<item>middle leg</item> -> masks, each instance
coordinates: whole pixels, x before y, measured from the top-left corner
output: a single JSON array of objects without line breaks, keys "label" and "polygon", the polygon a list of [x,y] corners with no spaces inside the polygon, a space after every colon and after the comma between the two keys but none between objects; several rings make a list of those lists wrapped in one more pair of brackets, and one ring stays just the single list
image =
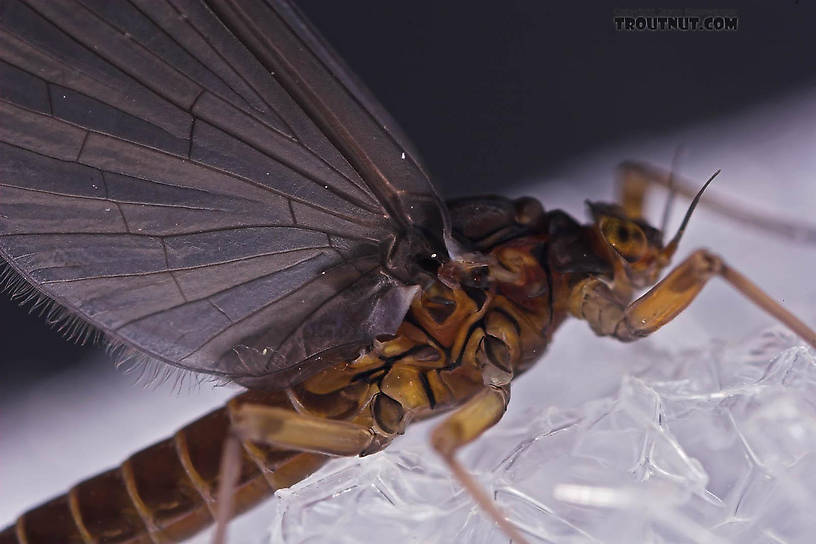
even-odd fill
[{"label": "middle leg", "polygon": [[432,445],[441,456],[455,477],[483,510],[515,544],[527,544],[525,540],[514,525],[510,523],[494,501],[464,467],[456,459],[455,454],[461,448],[476,439],[501,419],[509,401],[509,386],[502,387],[488,386],[473,397],[449,416],[439,425],[434,430],[431,437]]}]

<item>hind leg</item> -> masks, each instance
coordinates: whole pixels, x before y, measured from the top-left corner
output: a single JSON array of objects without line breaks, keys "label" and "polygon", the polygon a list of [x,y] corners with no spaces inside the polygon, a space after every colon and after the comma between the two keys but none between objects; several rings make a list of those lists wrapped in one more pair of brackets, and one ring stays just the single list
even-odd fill
[{"label": "hind leg", "polygon": [[309,463],[312,458],[317,462],[328,456],[353,456],[368,453],[372,448],[379,449],[383,444],[370,426],[342,420],[334,420],[298,412],[291,408],[248,401],[238,402],[234,399],[229,406],[231,425],[230,433],[225,441],[221,460],[215,530],[212,544],[224,544],[226,537],[226,527],[233,514],[233,495],[237,485],[241,466],[242,448],[261,445],[284,451],[305,451],[305,470],[288,475],[275,472],[275,488],[286,487],[302,479],[300,472],[311,472],[313,463]]}]

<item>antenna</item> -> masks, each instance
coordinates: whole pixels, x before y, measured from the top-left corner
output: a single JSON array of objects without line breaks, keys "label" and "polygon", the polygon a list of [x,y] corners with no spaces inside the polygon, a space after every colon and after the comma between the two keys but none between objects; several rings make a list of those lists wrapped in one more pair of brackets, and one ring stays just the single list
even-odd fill
[{"label": "antenna", "polygon": [[668,259],[670,259],[676,250],[692,214],[698,203],[703,193],[722,170],[717,170],[708,180],[698,192],[692,201],[686,213],[678,231],[666,247],[661,251],[661,255]]}]

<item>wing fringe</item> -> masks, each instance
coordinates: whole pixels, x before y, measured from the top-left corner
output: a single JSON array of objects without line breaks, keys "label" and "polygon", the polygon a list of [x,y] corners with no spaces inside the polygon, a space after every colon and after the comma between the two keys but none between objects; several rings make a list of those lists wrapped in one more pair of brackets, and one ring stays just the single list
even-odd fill
[{"label": "wing fringe", "polygon": [[0,259],[0,292],[8,295],[12,301],[44,320],[47,325],[55,330],[68,341],[80,345],[97,345],[104,344],[106,352],[113,361],[117,369],[126,375],[134,377],[133,384],[147,388],[157,388],[168,382],[172,382],[171,390],[176,393],[197,389],[204,383],[210,383],[216,386],[224,386],[232,381],[220,375],[209,375],[170,365],[136,350],[128,345],[110,338],[100,330],[43,293],[28,281],[5,260]]}]

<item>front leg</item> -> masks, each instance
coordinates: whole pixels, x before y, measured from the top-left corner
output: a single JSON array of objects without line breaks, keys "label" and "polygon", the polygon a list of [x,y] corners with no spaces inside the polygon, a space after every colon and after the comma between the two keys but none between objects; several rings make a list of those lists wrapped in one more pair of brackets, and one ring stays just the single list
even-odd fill
[{"label": "front leg", "polygon": [[[685,179],[675,173],[667,171],[645,162],[625,161],[618,166],[617,174],[619,202],[629,217],[642,217],[644,205],[649,188],[656,186],[669,189],[674,193],[693,199],[698,191],[698,183]],[[816,227],[809,223],[793,221],[739,206],[729,199],[719,198],[715,195],[708,194],[701,199],[701,205],[751,228],[757,228],[779,237],[800,242],[812,243],[816,241]]]},{"label": "front leg", "polygon": [[652,333],[672,320],[690,304],[712,276],[719,275],[750,300],[783,323],[816,349],[816,333],[804,323],[785,309],[744,276],[729,266],[719,257],[701,248],[690,255],[649,291],[628,305],[617,299],[609,287],[599,279],[591,278],[578,285],[570,299],[570,310],[573,315],[586,320],[597,334],[613,336],[624,341],[631,341]]}]

